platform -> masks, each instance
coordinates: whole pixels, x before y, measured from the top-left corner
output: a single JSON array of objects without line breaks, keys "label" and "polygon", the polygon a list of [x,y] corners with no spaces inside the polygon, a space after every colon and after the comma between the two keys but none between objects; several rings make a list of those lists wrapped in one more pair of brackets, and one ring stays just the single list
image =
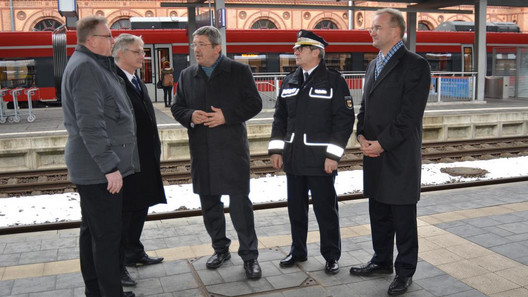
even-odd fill
[{"label": "platform", "polygon": [[[255,281],[246,280],[240,258],[237,254],[236,234],[228,217],[228,236],[234,240],[231,248],[232,258],[217,270],[205,269],[205,261],[213,252],[201,218],[195,217],[147,222],[142,237],[148,254],[166,257],[162,264],[128,269],[139,284],[133,290],[137,296],[168,297],[203,296],[265,296],[269,297],[384,296],[394,275],[379,277],[358,277],[349,275],[349,266],[367,262],[372,254],[367,200],[339,202],[342,243],[342,256],[339,262],[341,269],[337,275],[327,275],[324,271],[324,261],[319,252],[319,238],[315,218],[311,209],[309,223],[309,260],[291,268],[279,268],[279,262],[289,251],[290,227],[286,208],[255,211],[256,232],[259,237],[259,261],[263,270],[263,278]],[[528,181],[510,184],[423,193],[418,206],[419,243],[420,247],[418,268],[407,296],[429,297],[434,296],[470,297],[485,296],[528,296]],[[78,257],[78,229],[0,236],[0,296],[57,297],[84,296]]]}]

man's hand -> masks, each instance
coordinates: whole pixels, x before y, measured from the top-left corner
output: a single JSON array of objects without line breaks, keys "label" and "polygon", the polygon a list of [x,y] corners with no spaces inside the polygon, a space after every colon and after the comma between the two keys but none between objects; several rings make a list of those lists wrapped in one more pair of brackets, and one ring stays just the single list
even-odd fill
[{"label": "man's hand", "polygon": [[117,171],[110,173],[109,173],[105,175],[108,182],[107,190],[112,194],[114,194],[118,193],[121,189],[123,185],[123,179],[118,169]]},{"label": "man's hand", "polygon": [[359,136],[360,149],[363,153],[365,156],[372,157],[379,157],[384,151],[384,150],[381,146],[377,140],[373,141],[366,140],[366,138],[362,135]]},{"label": "man's hand", "polygon": [[211,108],[213,112],[209,113],[206,114],[207,118],[204,124],[204,125],[210,127],[208,128],[212,128],[225,124],[225,119],[222,110],[213,106],[211,106]]},{"label": "man's hand", "polygon": [[205,111],[199,110],[195,110],[192,115],[191,122],[196,125],[203,124],[208,118],[207,114]]},{"label": "man's hand", "polygon": [[337,170],[338,162],[334,160],[327,158],[326,157],[324,165],[324,169],[326,173],[330,174],[334,171]]},{"label": "man's hand", "polygon": [[283,162],[282,155],[278,154],[272,154],[270,158],[271,163],[274,169],[280,170],[282,168]]}]

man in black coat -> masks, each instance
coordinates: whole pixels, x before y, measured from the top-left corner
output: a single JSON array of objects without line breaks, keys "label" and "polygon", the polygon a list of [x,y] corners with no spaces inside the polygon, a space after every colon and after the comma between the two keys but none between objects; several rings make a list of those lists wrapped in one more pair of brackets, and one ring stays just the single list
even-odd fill
[{"label": "man in black coat", "polygon": [[216,269],[230,258],[229,248],[231,240],[227,236],[221,195],[230,195],[229,212],[238,236],[240,246],[238,252],[243,260],[246,276],[251,279],[261,278],[261,270],[257,260],[258,254],[258,241],[255,231],[252,204],[248,197],[250,185],[249,148],[245,122],[259,113],[262,107],[262,102],[254,81],[250,68],[246,65],[236,62],[221,54],[221,34],[216,28],[209,26],[198,28],[193,34],[193,47],[198,65],[191,66],[182,71],[178,82],[175,102],[171,108],[174,118],[188,129],[189,142],[191,158],[191,172],[194,192],[199,194],[205,227],[212,240],[214,253],[205,264],[208,269]]},{"label": "man in black coat", "polygon": [[414,53],[408,51],[403,44],[402,40],[405,30],[405,22],[401,13],[393,9],[382,9],[377,12],[372,25],[371,34],[374,46],[380,49],[378,57],[370,63],[366,73],[364,93],[358,118],[357,133],[361,150],[364,155],[364,193],[369,199],[369,210],[374,254],[370,262],[363,266],[351,267],[350,274],[366,276],[378,273],[392,274],[393,270],[393,247],[395,234],[398,254],[394,263],[396,275],[388,290],[388,295],[397,295],[405,293],[412,282],[412,277],[416,270],[418,254],[418,243],[416,213],[416,205],[420,196],[421,172],[422,119],[428,97],[430,82],[430,68],[426,60]]},{"label": "man in black coat", "polygon": [[324,60],[326,41],[312,32],[301,30],[298,35],[298,39],[293,49],[298,67],[295,71],[284,78],[277,100],[269,148],[271,162],[275,169],[281,169],[284,159],[284,170],[287,174],[288,210],[291,225],[292,243],[289,255],[280,262],[280,267],[288,267],[307,259],[308,205],[308,192],[311,192],[314,211],[319,225],[320,235],[320,251],[326,261],[325,269],[326,273],[335,274],[339,271],[338,261],[341,255],[341,244],[337,197],[334,185],[338,162],[343,154],[347,143],[352,132],[355,118],[352,100],[348,86],[339,72],[327,69]]},{"label": "man in black coat", "polygon": [[131,278],[125,266],[146,265],[156,264],[162,262],[163,258],[149,257],[146,253],[140,239],[143,228],[148,212],[148,207],[160,203],[166,203],[165,195],[160,170],[161,145],[153,106],[144,83],[135,75],[136,70],[142,67],[144,59],[143,42],[141,38],[130,34],[121,34],[116,40],[113,50],[113,55],[116,62],[118,75],[124,79],[128,96],[133,106],[136,125],[136,133],[141,171],[127,177],[124,182],[124,191],[122,213],[123,228],[121,258],[121,281],[124,286],[133,286],[137,283]]}]

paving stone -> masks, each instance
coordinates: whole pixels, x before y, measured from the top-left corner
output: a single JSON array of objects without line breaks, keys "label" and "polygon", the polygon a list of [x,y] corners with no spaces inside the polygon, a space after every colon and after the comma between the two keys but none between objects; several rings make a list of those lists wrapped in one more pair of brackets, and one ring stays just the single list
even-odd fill
[{"label": "paving stone", "polygon": [[524,222],[515,222],[517,223],[513,223],[498,225],[497,227],[504,229],[513,233],[518,234],[525,233],[528,228],[528,223]]},{"label": "paving stone", "polygon": [[235,282],[219,284],[215,285],[207,286],[208,292],[213,295],[216,294],[220,296],[238,296],[253,293],[252,289],[247,282],[243,281],[238,281],[240,282]]},{"label": "paving stone", "polygon": [[72,289],[65,289],[61,290],[57,290],[44,292],[32,293],[29,294],[29,297],[73,297],[74,295],[74,290]]},{"label": "paving stone", "polygon": [[129,288],[133,290],[136,295],[143,294],[145,295],[158,294],[164,293],[164,291],[159,278],[148,278],[146,279],[136,279],[138,283],[137,283],[136,287],[131,288]]},{"label": "paving stone", "polygon": [[453,233],[462,237],[468,237],[477,235],[487,233],[486,230],[467,224],[463,225],[445,229],[447,231],[451,233]]},{"label": "paving stone", "polygon": [[246,280],[246,277],[245,272],[242,266],[240,265],[236,265],[232,266],[228,266],[226,267],[222,266],[221,268],[217,269],[218,272],[225,281],[226,282],[231,282],[242,281]]},{"label": "paving stone", "polygon": [[350,289],[351,296],[386,296],[387,292],[390,282],[385,278],[369,278],[359,282],[354,283],[348,285]]},{"label": "paving stone", "polygon": [[165,266],[163,265],[157,264],[155,265],[151,265],[141,266],[137,268],[138,276],[140,278],[147,278],[162,277],[167,275],[167,273],[165,270]]},{"label": "paving stone", "polygon": [[0,296],[7,296],[11,294],[11,292],[14,282],[14,280],[4,280],[0,281]]},{"label": "paving stone", "polygon": [[74,237],[68,237],[64,238],[60,238],[49,240],[43,240],[41,244],[41,250],[46,250],[55,249],[66,248],[70,247],[70,248],[78,246],[78,238]]},{"label": "paving stone", "polygon": [[75,259],[79,258],[79,247],[77,246],[78,247],[66,248],[62,248],[58,249],[57,260],[59,261],[64,260],[68,260]]},{"label": "paving stone", "polygon": [[436,296],[444,296],[463,292],[470,291],[472,288],[458,280],[448,275],[440,275],[429,278],[417,280],[413,281],[424,289]]},{"label": "paving stone", "polygon": [[483,229],[490,233],[503,237],[507,237],[510,236],[515,235],[515,234],[509,231],[503,229],[496,226],[490,226],[486,227],[483,227]]},{"label": "paving stone", "polygon": [[41,242],[39,241],[31,241],[29,242],[28,242],[7,243],[5,248],[4,249],[4,254],[16,254],[22,252],[20,251],[27,252],[38,251],[40,250]]},{"label": "paving stone", "polygon": [[273,292],[271,293],[265,293],[257,295],[260,297],[284,297],[284,295],[282,293],[278,292]]},{"label": "paving stone", "polygon": [[51,249],[53,250],[47,250],[21,253],[19,263],[17,264],[22,265],[27,264],[42,263],[56,261],[57,259],[57,255],[58,251],[55,249]]},{"label": "paving stone", "polygon": [[84,286],[84,281],[80,272],[79,272],[74,273],[62,274],[56,276],[56,289],[75,288]]},{"label": "paving stone", "polygon": [[284,297],[322,297],[331,296],[326,293],[325,289],[319,286],[309,286],[311,287],[306,287],[294,290],[288,290],[283,292]]},{"label": "paving stone", "polygon": [[187,260],[176,260],[178,261],[174,261],[162,262],[162,264],[167,274],[167,275],[171,275],[191,272],[191,268]]},{"label": "paving stone", "polygon": [[413,277],[413,281],[419,280],[420,279],[424,279],[436,276],[445,274],[446,273],[436,267],[427,262],[423,261],[418,261],[416,271]]},{"label": "paving stone", "polygon": [[269,291],[275,290],[274,289],[270,282],[264,277],[261,278],[256,280],[248,280],[247,282],[248,286],[252,289],[253,292],[257,293]]},{"label": "paving stone", "polygon": [[220,284],[224,282],[224,280],[218,272],[217,270],[207,269],[205,270],[198,270],[197,272],[199,276],[202,283],[207,286],[209,285]]},{"label": "paving stone", "polygon": [[510,242],[511,241],[505,238],[494,234],[489,233],[487,234],[482,234],[466,238],[469,240],[477,244],[486,248],[502,245],[506,242]]},{"label": "paving stone", "polygon": [[198,288],[198,284],[196,282],[192,273],[184,273],[186,274],[181,274],[168,276],[160,278],[160,281],[163,288],[164,292],[173,292],[185,290],[189,289]]},{"label": "paving stone", "polygon": [[511,259],[515,259],[524,257],[528,256],[528,247],[520,243],[508,243],[510,244],[506,244],[498,246],[493,247],[490,249]]},{"label": "paving stone", "polygon": [[[450,297],[486,297],[489,295],[486,295],[474,289],[471,290],[450,295],[448,296]],[[501,296],[504,297],[506,296]]]},{"label": "paving stone", "polygon": [[0,267],[5,267],[17,265],[20,258],[20,253],[10,253],[12,254],[8,254],[0,255]]},{"label": "paving stone", "polygon": [[[265,277],[273,276],[282,274],[283,273],[282,269],[278,268],[273,262],[269,261],[265,262],[261,262],[259,263],[261,267],[262,272],[262,276]],[[274,261],[277,262],[278,262],[278,260]]]},{"label": "paving stone", "polygon": [[299,286],[305,281],[309,278],[309,276],[303,272],[297,272],[295,273],[285,274],[276,276],[268,277],[267,279],[270,283],[275,289],[282,289],[286,288],[297,287]]},{"label": "paving stone", "polygon": [[43,277],[18,279],[15,280],[13,285],[12,294],[19,294],[25,293],[44,292],[56,289],[55,288],[56,280],[56,276],[47,276]]}]

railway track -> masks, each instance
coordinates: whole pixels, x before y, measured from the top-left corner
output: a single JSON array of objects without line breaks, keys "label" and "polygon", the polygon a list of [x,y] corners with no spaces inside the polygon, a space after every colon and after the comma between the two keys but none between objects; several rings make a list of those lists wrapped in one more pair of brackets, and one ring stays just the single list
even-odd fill
[{"label": "railway track", "polygon": [[[528,155],[528,137],[512,137],[507,138],[468,140],[424,143],[422,150],[423,163],[448,162],[516,156]],[[49,170],[25,171],[0,174],[0,197],[8,197],[24,195],[34,195],[52,193],[61,193],[65,191],[74,191],[75,186],[68,181],[66,168]],[[166,185],[186,183],[190,182],[190,169],[189,160],[162,161],[162,176]],[[269,156],[263,154],[251,156],[251,169],[252,177],[256,177],[279,173],[270,166]],[[358,148],[347,149],[339,165],[339,170],[347,170],[360,169],[362,165],[362,155]]]},{"label": "railway track", "polygon": [[[79,228],[80,224],[80,221],[66,221],[64,222],[50,223],[30,225],[14,226],[0,228],[0,235],[56,230],[75,228]],[[522,177],[506,178],[500,179],[479,181],[469,182],[453,183],[438,185],[426,186],[422,187],[421,192],[428,192],[464,188],[477,187],[496,184],[501,184],[528,181],[528,176],[524,176]],[[182,218],[202,215],[200,209],[192,210],[181,210],[163,213],[149,214],[147,220],[151,221],[156,220],[162,220]],[[272,202],[257,204],[254,205],[254,209],[257,210],[287,207],[286,201],[280,201],[278,202]],[[360,193],[353,194],[339,195],[337,200],[342,201],[356,200],[366,198]],[[227,207],[224,212],[228,212]]]}]

